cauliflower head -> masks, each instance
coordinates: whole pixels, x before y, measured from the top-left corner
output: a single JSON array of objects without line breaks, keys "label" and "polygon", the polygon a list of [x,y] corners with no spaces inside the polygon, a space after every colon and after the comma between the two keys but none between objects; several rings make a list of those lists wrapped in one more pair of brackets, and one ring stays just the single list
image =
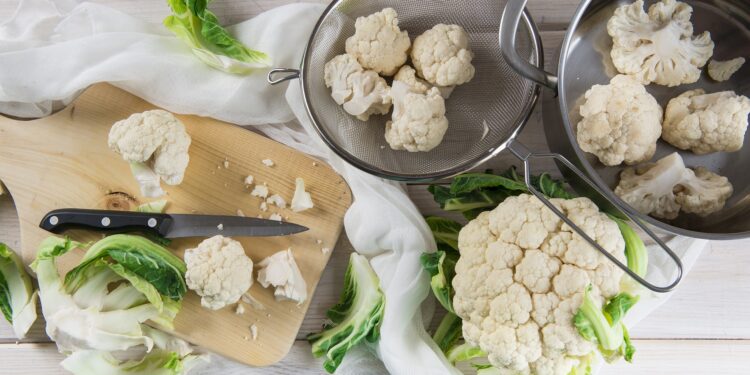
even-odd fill
[{"label": "cauliflower head", "polygon": [[[492,365],[513,373],[567,374],[580,363],[580,359],[597,351],[596,344],[584,339],[573,324],[573,317],[582,303],[587,285],[593,285],[591,296],[599,302],[612,297],[619,292],[619,283],[624,273],[577,234],[533,195],[525,194],[508,198],[491,211],[485,211],[460,230],[458,241],[460,256],[455,268],[453,306],[457,315],[463,319],[463,335],[467,342],[485,351]],[[552,203],[605,249],[620,260],[625,261],[625,243],[615,222],[599,211],[596,205],[586,197],[571,200],[551,199]]]},{"label": "cauliflower head", "polygon": [[596,155],[601,162],[608,166],[615,166],[624,162],[630,165],[649,160],[655,154],[657,142],[661,134],[662,110],[655,98],[646,91],[645,87],[630,76],[618,75],[607,85],[595,85],[585,93],[585,103],[579,108],[582,118],[577,127],[577,141],[582,150]]},{"label": "cauliflower head", "polygon": [[686,167],[681,156],[676,152],[661,159],[655,163],[646,164],[635,168],[627,168],[621,173],[619,185],[614,189],[617,195],[639,212],[663,219],[673,219],[677,217],[680,211],[705,216],[721,210],[733,192],[733,187],[727,178],[713,173],[702,167],[698,167],[694,170]]},{"label": "cauliflower head", "polygon": [[692,6],[675,0],[663,0],[652,5],[646,14],[643,0],[639,0],[631,4],[619,7],[607,24],[608,33],[614,39],[611,55],[614,64],[620,73],[634,75],[644,84],[655,83],[671,87],[696,82],[700,77],[702,67],[706,64],[713,54],[714,44],[708,31],[697,36],[693,36],[693,26],[691,22]]},{"label": "cauliflower head", "polygon": [[396,99],[398,104],[395,110],[391,121],[386,122],[385,139],[393,150],[406,150],[411,152],[430,151],[441,143],[448,127],[448,121],[445,115],[445,101],[437,88],[433,87],[424,94],[415,93],[408,90],[400,97]]},{"label": "cauliflower head", "polygon": [[469,37],[467,33],[461,26],[455,25],[438,24],[426,31],[414,40],[411,55],[412,61],[419,75],[434,85],[445,86],[459,85],[468,82],[474,77],[475,69],[471,62],[473,58],[473,54],[469,46]]},{"label": "cauliflower head", "polygon": [[343,54],[335,57],[325,64],[324,71],[324,80],[327,87],[331,88],[331,95],[338,105],[342,105],[346,112],[363,121],[368,121],[371,114],[385,114],[390,110],[392,101],[389,87],[384,79],[372,70],[365,70],[350,54]]},{"label": "cauliflower head", "polygon": [[392,76],[407,60],[407,52],[412,44],[406,31],[400,30],[396,11],[391,8],[386,8],[381,11],[365,17],[358,17],[355,23],[355,34],[346,40],[345,49],[347,53],[355,58],[365,68],[387,76]]},{"label": "cauliflower head", "polygon": [[187,271],[185,275],[187,286],[201,297],[201,305],[206,308],[216,310],[237,302],[252,285],[253,262],[246,254],[241,244],[230,238],[217,235],[201,242],[197,248],[186,250],[184,255]]},{"label": "cauliflower head", "polygon": [[163,181],[170,185],[177,185],[182,182],[189,160],[188,150],[191,143],[191,138],[187,133],[183,124],[172,114],[163,110],[151,110],[141,113],[136,113],[123,120],[116,122],[111,128],[108,139],[109,148],[120,154],[124,160],[133,163],[150,163],[153,170]]},{"label": "cauliflower head", "polygon": [[726,61],[721,61],[713,60],[709,62],[708,67],[708,73],[710,77],[714,80],[718,82],[723,82],[728,80],[737,72],[742,68],[746,61],[744,57],[739,57],[734,59]]},{"label": "cauliflower head", "polygon": [[663,139],[679,149],[690,150],[697,154],[703,154],[720,151],[730,152],[739,151],[743,147],[745,133],[748,126],[748,114],[750,114],[750,99],[730,91],[708,94],[702,89],[688,91],[673,99],[667,105],[662,134]]}]

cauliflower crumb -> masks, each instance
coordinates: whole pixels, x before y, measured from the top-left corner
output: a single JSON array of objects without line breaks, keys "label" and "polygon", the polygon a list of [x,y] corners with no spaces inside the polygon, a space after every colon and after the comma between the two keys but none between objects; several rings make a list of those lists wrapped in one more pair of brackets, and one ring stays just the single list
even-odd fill
[{"label": "cauliflower crumb", "polygon": [[269,217],[270,220],[282,221],[282,216],[277,213],[272,213]]},{"label": "cauliflower crumb", "polygon": [[274,161],[270,159],[263,159],[262,162],[263,165],[267,167],[274,167],[275,165]]},{"label": "cauliflower crumb", "polygon": [[261,211],[266,212],[268,210],[268,206],[266,202],[264,201],[265,202],[261,202],[259,208]]},{"label": "cauliflower crumb", "polygon": [[253,323],[250,327],[251,334],[253,341],[256,341],[258,337],[258,327],[254,324]]},{"label": "cauliflower crumb", "polygon": [[235,309],[235,314],[239,315],[243,315],[245,313],[245,309],[242,303],[238,302]]},{"label": "cauliflower crumb", "polygon": [[713,60],[709,62],[708,67],[708,73],[710,77],[714,80],[718,82],[723,82],[728,80],[737,72],[742,68],[746,61],[744,57],[741,57],[726,61],[721,61]]},{"label": "cauliflower crumb", "polygon": [[249,292],[242,295],[241,300],[246,303],[250,305],[253,309],[258,310],[266,310],[265,305],[263,305],[260,301],[255,298],[254,298]]},{"label": "cauliflower crumb", "polygon": [[223,167],[226,169],[228,169],[230,164],[229,163],[228,159],[225,158],[224,162],[223,160]]},{"label": "cauliflower crumb", "polygon": [[327,247],[323,247],[322,249],[321,247],[321,252],[324,254],[328,254],[331,250],[331,249]]},{"label": "cauliflower crumb", "polygon": [[253,185],[254,181],[254,177],[251,175],[249,175],[245,177],[244,182],[245,185],[249,186]]},{"label": "cauliflower crumb", "polygon": [[246,216],[244,212],[240,209],[237,209],[236,212],[236,216],[243,217],[245,217]]},{"label": "cauliflower crumb", "polygon": [[223,223],[221,223],[217,225],[217,229],[220,231],[221,231],[225,228],[224,227]]},{"label": "cauliflower crumb", "polygon": [[320,239],[317,239],[316,242],[317,244],[321,244],[324,242]]},{"label": "cauliflower crumb", "polygon": [[286,202],[283,197],[277,194],[272,195],[266,199],[266,203],[273,204],[280,208],[286,208]]},{"label": "cauliflower crumb", "polygon": [[358,17],[355,22],[355,34],[346,40],[345,47],[347,53],[356,59],[362,67],[372,70],[385,76],[392,76],[407,61],[407,52],[411,45],[407,30],[400,30],[396,11],[391,8],[387,8],[365,17]]},{"label": "cauliflower crumb", "polygon": [[251,195],[257,197],[266,199],[265,198],[268,196],[269,192],[268,187],[265,185],[255,185],[253,190],[251,191]]}]

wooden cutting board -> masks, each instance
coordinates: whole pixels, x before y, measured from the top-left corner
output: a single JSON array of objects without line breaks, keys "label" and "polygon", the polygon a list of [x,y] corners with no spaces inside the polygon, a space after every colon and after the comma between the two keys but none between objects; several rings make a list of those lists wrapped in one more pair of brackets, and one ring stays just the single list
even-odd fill
[{"label": "wooden cutting board", "polygon": [[[344,180],[326,165],[290,148],[242,128],[212,119],[193,116],[178,116],[191,136],[190,161],[183,183],[178,186],[161,185],[168,193],[167,213],[236,214],[239,208],[247,217],[261,214],[266,218],[273,212],[279,212],[285,219],[309,227],[309,231],[294,236],[266,238],[238,238],[255,264],[271,254],[291,247],[307,284],[310,298],[301,307],[292,302],[275,302],[271,289],[264,289],[255,281],[249,292],[265,306],[265,310],[255,310],[246,304],[243,316],[235,314],[234,305],[215,312],[202,308],[198,296],[190,291],[175,322],[175,334],[195,344],[248,365],[265,366],[279,361],[291,348],[317,284],[331,254],[321,252],[322,247],[333,248],[342,229],[342,217],[351,203],[351,194]],[[66,109],[46,118],[25,122],[0,117],[0,176],[14,199],[20,221],[23,256],[27,263],[33,259],[38,243],[51,234],[37,228],[41,219],[49,210],[66,207],[129,210],[149,200],[143,198],[126,162],[107,148],[108,131],[114,122],[134,113],[156,108],[151,104],[108,84],[99,84],[91,87]],[[260,199],[252,196],[244,184],[246,175],[253,175],[256,182],[266,182],[271,193],[281,194],[289,203],[293,195],[295,177],[303,177],[316,207],[300,213],[270,205],[268,212],[260,212]],[[195,247],[203,238],[174,240],[170,248],[181,256],[185,249]],[[59,260],[61,270],[66,271],[76,264],[84,251],[77,250]],[[91,241],[101,238],[101,234],[83,231],[68,233],[76,241]],[[258,328],[257,342],[252,340],[250,327],[254,323]],[[260,161],[268,158],[276,162],[274,167],[266,167]]]}]

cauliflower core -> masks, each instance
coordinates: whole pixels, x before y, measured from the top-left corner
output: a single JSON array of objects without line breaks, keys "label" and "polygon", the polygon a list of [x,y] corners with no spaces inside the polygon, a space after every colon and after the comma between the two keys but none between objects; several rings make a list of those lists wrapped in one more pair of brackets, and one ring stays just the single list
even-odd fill
[{"label": "cauliflower core", "polygon": [[324,66],[324,78],[326,86],[332,89],[331,95],[338,104],[343,106],[345,111],[363,121],[367,121],[372,114],[385,114],[391,109],[391,100],[390,89],[385,80],[373,71],[363,69],[351,55],[345,54],[334,57]]},{"label": "cauliflower core", "polygon": [[661,134],[662,109],[654,97],[647,92],[644,86],[630,76],[618,75],[612,79],[609,85],[595,85],[585,93],[586,102],[579,108],[582,118],[577,127],[577,140],[582,150],[594,154],[604,165],[615,166],[624,162],[630,165],[649,160],[655,154],[657,142]]},{"label": "cauliflower core", "polygon": [[729,80],[735,73],[741,69],[744,64],[746,60],[741,57],[726,61],[722,61],[712,60],[708,65],[708,73],[710,77],[714,80],[718,82],[723,82]]},{"label": "cauliflower core", "polygon": [[[117,122],[112,126],[108,138],[108,144],[110,149],[120,154],[123,159],[131,163],[131,168],[139,181],[143,195],[150,197],[158,197],[164,193],[159,186],[158,177],[170,185],[177,185],[182,182],[189,160],[188,150],[191,143],[191,138],[187,133],[183,124],[172,114],[163,110],[152,110],[141,113],[136,113],[123,120]],[[156,182],[146,179],[155,173]]]},{"label": "cauliflower core", "polygon": [[[508,198],[492,211],[483,212],[460,231],[458,242],[460,254],[453,283],[456,292],[453,303],[456,314],[463,319],[463,335],[467,342],[485,351],[492,365],[516,373],[541,373],[568,374],[579,362],[578,357],[588,355],[596,350],[596,345],[580,336],[573,324],[573,317],[582,302],[585,289],[589,284],[593,285],[592,296],[599,302],[612,297],[619,292],[619,282],[624,273],[566,225],[536,197],[526,194]],[[599,211],[595,204],[585,197],[569,200],[551,199],[552,203],[605,249],[625,263],[625,244],[616,223]]]},{"label": "cauliflower core", "polygon": [[692,7],[684,3],[673,0],[663,0],[652,5],[646,14],[643,0],[639,0],[631,4],[619,7],[607,24],[608,33],[614,39],[611,54],[614,65],[620,73],[635,75],[643,84],[655,83],[670,87],[697,82],[700,77],[702,67],[706,64],[713,54],[714,44],[708,31],[693,37],[693,26],[691,22]]},{"label": "cauliflower core", "polygon": [[633,168],[628,168],[621,173],[621,179],[614,192],[639,212],[663,219],[673,219],[677,217],[680,211],[705,216],[721,210],[733,192],[733,187],[727,178],[713,173],[702,167],[697,167],[695,171],[686,167],[679,153],[673,153],[656,162]]},{"label": "cauliflower core", "polygon": [[252,285],[253,262],[246,254],[241,244],[233,239],[217,235],[201,242],[197,248],[186,250],[184,255],[187,271],[185,275],[187,286],[201,297],[201,305],[206,308],[216,310],[235,303],[240,300],[242,296]]},{"label": "cauliflower core", "polygon": [[361,66],[387,76],[392,76],[407,61],[407,52],[411,45],[407,31],[401,31],[398,25],[397,12],[391,8],[386,8],[381,11],[365,17],[358,17],[355,23],[355,34],[346,40],[345,46],[346,52],[357,60]]},{"label": "cauliflower core", "polygon": [[471,62],[473,58],[473,54],[469,48],[469,36],[461,26],[453,25],[437,24],[432,28],[416,38],[413,45],[411,53],[412,61],[419,75],[434,85],[445,86],[459,85],[470,81],[475,73],[475,69]]},{"label": "cauliflower core", "polygon": [[745,133],[748,125],[748,115],[750,111],[750,99],[744,96],[739,96],[731,91],[707,94],[701,89],[686,92],[670,101],[667,106],[662,134],[662,138],[679,149],[690,150],[697,154],[703,154],[720,151],[732,152],[740,150],[743,145]]}]

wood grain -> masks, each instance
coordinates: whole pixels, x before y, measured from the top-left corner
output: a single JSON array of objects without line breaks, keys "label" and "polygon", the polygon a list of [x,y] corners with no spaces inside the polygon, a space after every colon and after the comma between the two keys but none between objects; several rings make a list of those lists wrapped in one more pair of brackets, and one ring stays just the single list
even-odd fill
[{"label": "wood grain", "polygon": [[[238,238],[256,264],[267,256],[290,247],[307,283],[309,294],[313,293],[330,256],[321,251],[322,247],[333,248],[342,229],[342,218],[352,199],[348,187],[341,177],[322,163],[264,137],[229,124],[195,116],[179,116],[192,138],[190,151],[191,161],[182,185],[165,187],[169,201],[168,212],[234,215],[239,208],[248,216],[279,214],[292,221],[308,227],[309,231],[292,236],[263,238]],[[155,108],[150,104],[108,84],[100,84],[91,87],[69,107],[53,116],[20,124],[8,119],[0,119],[0,178],[14,198],[20,219],[22,253],[28,264],[33,259],[37,245],[50,234],[38,228],[39,221],[49,210],[67,207],[131,210],[144,201],[126,163],[115,153],[108,149],[107,142],[110,125],[134,113]],[[191,342],[248,364],[262,366],[274,363],[283,357],[294,342],[310,301],[298,306],[291,302],[275,302],[272,290],[255,285],[249,292],[268,308],[262,311],[248,308],[246,314],[238,315],[230,307],[215,312],[201,308],[199,296],[189,292],[183,302],[183,307],[175,322],[175,334]],[[253,175],[258,183],[267,183],[271,192],[280,195],[290,203],[296,177],[305,178],[307,190],[314,196],[315,208],[299,213],[269,205],[269,212],[259,211],[261,200],[251,196],[243,181],[246,175]],[[195,247],[203,238],[175,239],[170,246],[180,257],[185,249]],[[79,250],[60,258],[61,270],[66,271],[76,265],[83,252]],[[102,234],[77,231],[69,233],[73,239],[84,242],[98,239]],[[249,328],[254,323],[262,333],[257,341],[251,340]],[[276,166],[266,167],[260,161],[266,158],[272,159]]]}]

